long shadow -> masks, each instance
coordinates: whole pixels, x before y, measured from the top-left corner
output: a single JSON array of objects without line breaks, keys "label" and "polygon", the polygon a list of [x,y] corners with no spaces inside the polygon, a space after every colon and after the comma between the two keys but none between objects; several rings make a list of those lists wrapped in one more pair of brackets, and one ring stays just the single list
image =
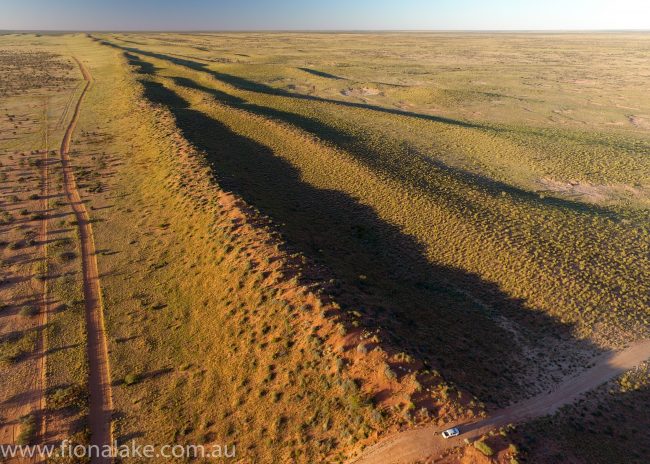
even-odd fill
[{"label": "long shadow", "polygon": [[3,401],[0,404],[7,405],[22,404],[29,400],[33,398],[36,393],[34,390],[26,390],[7,398]]},{"label": "long shadow", "polygon": [[[72,344],[64,346],[53,348],[48,349],[45,354],[49,356],[58,352],[60,352],[80,347],[82,345],[79,343],[77,344]],[[39,357],[43,356],[43,354],[42,354],[37,357]]]},{"label": "long shadow", "polygon": [[258,105],[219,90],[203,86],[188,78],[182,77],[173,77],[171,78],[177,85],[207,93],[221,103],[251,112],[258,115],[288,123],[318,136],[323,139],[345,148],[352,146],[354,142],[353,137],[343,133],[331,126],[325,124],[315,119],[301,116],[296,114]]},{"label": "long shadow", "polygon": [[[101,43],[124,51],[160,59],[206,73],[238,89],[271,95],[286,97],[302,100],[307,100],[347,107],[363,109],[415,118],[469,128],[487,128],[486,126],[449,118],[412,112],[362,103],[341,101],[310,95],[306,95],[293,93],[244,78],[210,69],[206,64],[191,60],[153,52],[131,47],[125,47],[111,42],[103,41]],[[496,130],[492,126],[489,130]]]},{"label": "long shadow", "polygon": [[[353,137],[332,126],[323,123],[319,120],[272,108],[255,104],[217,89],[203,86],[186,77],[170,77],[177,85],[207,93],[221,103],[265,117],[285,122],[317,136],[321,139],[340,147],[356,157],[360,161],[372,168],[392,177],[403,170],[396,166],[384,164],[372,150]],[[416,158],[437,170],[452,176],[467,188],[474,189],[478,187],[495,198],[501,197],[504,193],[520,201],[551,207],[568,209],[585,214],[597,213],[602,216],[617,219],[619,214],[611,210],[595,205],[549,196],[540,197],[537,193],[522,189],[493,179],[444,164],[409,147],[405,147],[409,155],[400,158],[401,167],[412,164]],[[412,174],[421,171],[415,166],[405,170],[411,175],[398,177],[400,181],[408,183],[429,193],[436,191],[438,187],[424,180],[419,181]],[[446,188],[443,193],[446,198],[455,201],[465,202],[465,198],[451,198],[453,194]],[[143,60],[134,61],[130,59],[130,63],[143,63]]]},{"label": "long shadow", "polygon": [[[222,103],[296,126],[344,149],[372,168],[378,170],[391,177],[402,171],[399,167],[382,163],[372,151],[353,137],[316,119],[255,104],[217,89],[203,86],[192,80],[185,77],[171,77],[176,84],[210,94]],[[400,165],[413,162],[413,158],[417,158],[433,168],[450,175],[470,188],[480,187],[485,192],[496,198],[506,194],[520,201],[538,205],[569,209],[579,213],[591,215],[595,213],[611,219],[619,219],[618,213],[609,209],[595,205],[549,196],[540,197],[537,193],[526,190],[477,174],[449,166],[406,146],[409,156],[400,158]],[[420,170],[414,166],[406,177],[398,176],[400,181],[408,183],[429,193],[437,190],[436,186],[423,180],[419,181],[412,175]],[[151,64],[130,53],[125,53],[129,63],[136,67],[141,74],[153,74],[156,68]],[[174,62],[176,58],[154,53],[138,51],[139,53]],[[200,67],[202,72],[215,73],[200,63],[192,62]],[[446,188],[443,195],[448,199],[453,195]],[[240,87],[246,90],[260,91],[253,88]],[[464,198],[455,198],[456,201],[464,201]],[[250,83],[253,87],[262,84]],[[297,95],[287,93],[288,97]],[[193,67],[185,63],[185,67]]]},{"label": "long shadow", "polygon": [[[315,96],[292,93],[240,77],[213,70],[203,63],[135,48],[124,47],[111,42],[101,41],[105,45],[163,60],[205,73],[238,89],[272,95],[365,109],[421,119],[469,128],[481,129],[496,133],[515,133],[541,137],[562,138],[570,140],[581,140],[590,145],[611,147],[611,142],[595,137],[583,140],[571,133],[559,134],[548,129],[527,127],[505,128],[489,125],[472,123],[465,121],[361,103],[348,102]],[[541,198],[535,193],[445,165],[444,169],[455,175],[461,175],[465,180],[479,182],[488,187],[491,193],[501,194],[502,191],[517,195],[525,200],[569,208],[584,213],[596,213],[612,218],[619,218],[618,212],[608,208],[560,198],[550,195]],[[313,127],[322,123],[290,113],[286,113],[265,107],[260,107],[247,103],[247,109],[251,111],[263,109],[260,113],[271,117],[274,112],[277,118],[292,123],[308,131]],[[316,134],[326,139],[328,134],[340,137],[341,133],[328,126],[323,132],[315,131]],[[636,150],[634,143],[618,142],[620,148],[630,151]],[[430,163],[437,162],[411,149],[410,154],[417,156]],[[379,166],[388,174],[393,174],[394,170]],[[647,220],[647,214],[638,214],[641,221]],[[362,148],[351,151],[358,153],[369,153]],[[376,158],[365,156],[370,161],[376,161]],[[307,68],[299,68],[305,71],[314,71]],[[334,139],[334,144],[342,141]],[[151,66],[148,62],[145,66]]]},{"label": "long shadow", "polygon": [[[163,368],[160,369],[143,373],[138,376],[138,382],[142,382],[153,379],[172,373],[174,370],[171,368]],[[112,382],[112,386],[117,386],[126,385],[125,380],[116,380]]]},{"label": "long shadow", "polygon": [[524,308],[521,301],[512,299],[500,291],[498,287],[464,271],[429,263],[422,245],[379,217],[374,210],[342,192],[317,188],[301,180],[300,173],[290,164],[276,155],[267,147],[233,132],[221,123],[190,107],[187,101],[161,84],[147,79],[141,79],[146,99],[169,108],[183,134],[194,146],[205,151],[219,183],[226,189],[233,191],[268,215],[281,229],[289,244],[333,273],[336,282],[328,289],[344,309],[361,311],[365,326],[382,328],[392,345],[442,371],[446,377],[486,402],[503,404],[526,393],[518,378],[528,362],[510,333],[500,327],[486,310],[458,288],[477,294],[495,308],[510,308],[528,316],[537,329],[568,336],[571,329],[540,313],[535,314]]},{"label": "long shadow", "polygon": [[309,68],[302,67],[298,67],[297,69],[315,76],[334,80],[347,80],[347,79],[325,72]]}]

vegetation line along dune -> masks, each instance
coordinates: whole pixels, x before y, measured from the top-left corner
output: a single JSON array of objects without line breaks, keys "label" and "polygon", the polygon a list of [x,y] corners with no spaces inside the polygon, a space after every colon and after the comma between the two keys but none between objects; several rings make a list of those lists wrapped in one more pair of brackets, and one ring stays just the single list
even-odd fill
[{"label": "vegetation line along dune", "polygon": [[[89,71],[78,59],[74,58],[78,65],[86,83],[78,100],[71,120],[63,139],[60,151],[64,177],[64,186],[68,200],[73,208],[77,223],[81,245],[84,297],[86,316],[88,361],[89,365],[89,384],[90,400],[89,425],[91,436],[91,444],[101,446],[110,445],[112,441],[111,416],[112,412],[112,401],[107,343],[106,339],[98,268],[91,220],[78,190],[69,155],[72,135],[79,118],[80,109],[85,95],[91,85],[92,79]],[[95,458],[93,462],[110,462],[109,459]]]},{"label": "vegetation line along dune", "polygon": [[[273,298],[287,303],[289,308],[303,308],[299,316],[291,312],[290,317],[298,319],[298,325],[305,324],[311,333],[307,341],[318,340],[325,352],[335,353],[334,366],[323,363],[325,369],[334,370],[339,383],[343,387],[346,402],[350,402],[354,421],[365,415],[370,415],[373,428],[397,426],[403,419],[397,403],[407,397],[413,400],[412,410],[419,406],[420,421],[432,418],[422,412],[436,403],[426,394],[451,389],[439,373],[431,371],[420,360],[405,353],[389,341],[389,334],[375,326],[364,325],[360,311],[350,308],[336,297],[335,281],[329,279],[329,270],[310,262],[302,255],[287,247],[287,243],[277,238],[277,226],[238,195],[222,189],[221,181],[214,185],[214,172],[207,177],[196,182],[210,181],[209,192],[214,192],[225,214],[236,226],[238,240],[250,240],[250,247],[256,250],[254,260],[260,263],[277,263],[278,280],[267,289],[278,293]],[[157,119],[173,123],[160,129],[166,133],[178,133],[175,137],[179,146],[179,155],[189,152],[196,155],[198,160],[209,165],[211,153],[204,151],[205,147],[195,147],[190,133],[184,129],[184,119],[177,114],[174,107],[170,108],[163,104],[157,110],[164,114]],[[139,79],[145,97],[151,97],[151,82]],[[185,194],[197,198],[202,190],[193,185]],[[364,427],[360,435],[363,443],[369,438],[370,430]],[[188,179],[194,177],[194,169],[182,166]],[[154,91],[172,93],[161,86]],[[450,408],[449,415],[463,414]],[[331,424],[323,430],[330,433]],[[151,99],[153,103],[162,103],[157,99]],[[214,201],[207,198],[198,201]]]}]

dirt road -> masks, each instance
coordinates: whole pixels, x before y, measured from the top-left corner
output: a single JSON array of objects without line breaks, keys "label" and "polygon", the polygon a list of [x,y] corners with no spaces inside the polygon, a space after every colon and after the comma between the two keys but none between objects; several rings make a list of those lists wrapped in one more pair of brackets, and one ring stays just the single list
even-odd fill
[{"label": "dirt road", "polygon": [[499,411],[495,411],[490,417],[474,423],[464,424],[449,424],[446,428],[456,425],[460,428],[461,436],[446,440],[438,434],[434,436],[434,432],[441,432],[441,427],[429,426],[396,434],[365,450],[361,456],[351,462],[357,464],[386,464],[409,463],[424,459],[437,457],[446,450],[463,444],[464,438],[472,441],[491,430],[512,423],[521,422],[553,413],[561,407],[574,401],[581,395],[645,361],[650,359],[650,339],[635,343],[626,349],[618,352],[609,352],[602,355],[595,361],[595,366],[572,378],[566,380],[558,385],[552,392],[534,397]]},{"label": "dirt road", "polygon": [[[87,336],[87,350],[89,366],[89,379],[90,401],[89,424],[91,435],[91,444],[103,447],[112,444],[112,401],[108,352],[104,324],[102,299],[92,226],[89,215],[78,190],[69,153],[72,135],[78,120],[82,102],[92,82],[92,78],[86,67],[75,58],[86,83],[78,100],[70,123],[62,141],[60,152],[64,176],[64,186],[67,198],[73,209],[77,221],[81,245]],[[110,463],[110,459],[94,457],[92,463]]]}]

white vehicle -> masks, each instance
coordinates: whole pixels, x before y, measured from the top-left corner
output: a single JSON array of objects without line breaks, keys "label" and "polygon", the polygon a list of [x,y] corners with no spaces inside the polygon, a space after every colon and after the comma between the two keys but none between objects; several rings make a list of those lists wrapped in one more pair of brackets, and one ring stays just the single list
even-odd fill
[{"label": "white vehicle", "polygon": [[442,432],[442,437],[446,439],[457,436],[461,433],[460,432],[458,428],[454,427],[446,430]]}]

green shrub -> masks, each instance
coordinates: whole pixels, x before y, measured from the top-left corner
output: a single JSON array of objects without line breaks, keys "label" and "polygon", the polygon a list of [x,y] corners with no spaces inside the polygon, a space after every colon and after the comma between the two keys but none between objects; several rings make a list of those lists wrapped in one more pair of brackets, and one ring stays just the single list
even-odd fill
[{"label": "green shrub", "polygon": [[341,358],[336,358],[335,365],[336,363],[336,371],[339,373],[341,373],[345,365],[345,361]]},{"label": "green shrub", "polygon": [[139,383],[141,379],[139,375],[135,374],[128,374],[124,377],[124,381],[123,379],[125,385],[130,386]]},{"label": "green shrub", "polygon": [[73,252],[68,251],[64,251],[59,254],[60,261],[63,262],[68,262],[73,260],[76,258],[76,254]]},{"label": "green shrub", "polygon": [[475,441],[473,446],[483,454],[488,457],[492,456],[494,453],[493,449],[487,444],[483,441]]},{"label": "green shrub", "polygon": [[37,429],[36,418],[32,415],[29,415],[21,417],[20,422],[20,432],[16,440],[17,444],[22,445],[27,445],[32,443],[35,437]]},{"label": "green shrub", "polygon": [[55,389],[49,396],[47,400],[47,405],[49,409],[56,410],[71,408],[80,408],[86,405],[86,392],[80,385],[73,385],[72,386],[64,387]]},{"label": "green shrub", "polygon": [[34,316],[37,312],[37,307],[32,305],[25,305],[19,310],[19,314],[24,317],[30,317]]}]

